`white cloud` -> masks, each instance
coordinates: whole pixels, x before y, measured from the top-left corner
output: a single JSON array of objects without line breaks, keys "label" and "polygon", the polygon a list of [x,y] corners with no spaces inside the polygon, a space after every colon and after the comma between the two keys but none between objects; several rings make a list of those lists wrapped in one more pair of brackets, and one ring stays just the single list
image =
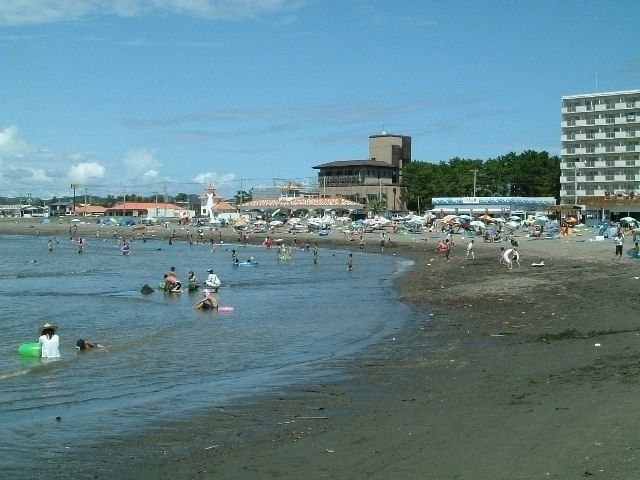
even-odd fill
[{"label": "white cloud", "polygon": [[18,129],[16,126],[9,126],[0,131],[0,160],[4,158],[20,156],[34,151],[36,149],[32,147],[20,137]]},{"label": "white cloud", "polygon": [[231,182],[235,180],[235,175],[231,173],[227,174],[220,175],[214,172],[204,172],[196,175],[192,180],[193,182],[202,184],[209,183],[213,184],[220,183],[227,183]]},{"label": "white cloud", "polygon": [[68,176],[69,180],[74,183],[85,184],[89,183],[89,180],[93,179],[104,178],[106,170],[105,167],[95,162],[84,162],[73,166],[69,169]]},{"label": "white cloud", "polygon": [[62,21],[76,20],[87,16],[112,15],[123,17],[137,17],[147,14],[162,12],[175,13],[213,20],[230,20],[256,17],[263,14],[287,12],[297,9],[302,0],[139,0],[13,0],[0,2],[0,26],[9,26],[50,23]]},{"label": "white cloud", "polygon": [[138,180],[144,177],[155,178],[158,174],[158,168],[162,165],[154,157],[154,151],[144,148],[138,149],[127,151],[122,161],[125,168],[124,178]]},{"label": "white cloud", "polygon": [[236,175],[232,173],[224,174],[218,174],[214,172],[204,172],[196,175],[192,180],[193,182],[204,185],[208,184],[212,184],[216,190],[217,194],[226,197],[233,195],[235,193]]},{"label": "white cloud", "polygon": [[143,174],[143,179],[146,181],[150,181],[154,180],[158,178],[159,174],[158,170],[152,169],[150,170],[149,170]]}]

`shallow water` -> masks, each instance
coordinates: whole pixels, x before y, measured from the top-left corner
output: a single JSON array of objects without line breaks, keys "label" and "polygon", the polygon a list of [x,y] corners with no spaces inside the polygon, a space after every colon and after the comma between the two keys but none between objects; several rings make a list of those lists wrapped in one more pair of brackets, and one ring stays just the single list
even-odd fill
[{"label": "shallow water", "polygon": [[[113,239],[89,239],[82,254],[69,239],[61,239],[52,252],[46,250],[47,237],[1,236],[2,260],[0,292],[4,299],[0,308],[5,340],[0,348],[0,461],[3,473],[33,474],[34,450],[40,460],[52,459],[77,445],[99,440],[104,431],[112,435],[125,435],[158,423],[169,410],[174,418],[197,409],[221,405],[303,380],[314,374],[327,374],[327,359],[348,355],[389,335],[411,315],[408,308],[394,300],[391,281],[411,264],[397,257],[354,253],[354,270],[346,271],[346,252],[321,248],[318,265],[313,264],[311,251],[295,250],[291,261],[276,261],[276,252],[253,246],[218,245],[214,253],[208,246],[154,241],[133,243],[131,256],[122,256]],[[140,289],[145,283],[155,288],[173,264],[183,282],[192,268],[202,281],[211,266],[223,281],[218,297],[220,304],[235,307],[232,313],[194,311],[191,306],[202,296],[198,293],[141,295]],[[56,362],[18,356],[17,349],[21,343],[37,341],[39,327],[47,321],[59,325],[62,358]],[[79,337],[106,344],[107,348],[78,353],[74,345]],[[231,249],[236,247],[240,260],[253,256],[260,264],[255,268],[231,266]]]}]

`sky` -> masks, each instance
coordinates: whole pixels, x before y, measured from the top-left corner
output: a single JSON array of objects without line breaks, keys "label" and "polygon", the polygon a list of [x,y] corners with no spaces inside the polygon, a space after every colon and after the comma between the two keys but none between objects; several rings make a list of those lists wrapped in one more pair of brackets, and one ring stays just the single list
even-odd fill
[{"label": "sky", "polygon": [[485,160],[530,149],[560,155],[561,96],[640,89],[640,3],[635,0],[600,1],[312,0],[7,0],[0,2],[0,196],[31,196],[44,199],[72,195],[72,182],[80,195],[97,195],[201,193],[210,182],[225,199],[241,189],[279,185],[288,180],[311,185],[318,177],[314,166],[338,160],[359,160],[368,158],[368,137],[385,132],[412,137],[412,160],[440,163],[456,157]]}]

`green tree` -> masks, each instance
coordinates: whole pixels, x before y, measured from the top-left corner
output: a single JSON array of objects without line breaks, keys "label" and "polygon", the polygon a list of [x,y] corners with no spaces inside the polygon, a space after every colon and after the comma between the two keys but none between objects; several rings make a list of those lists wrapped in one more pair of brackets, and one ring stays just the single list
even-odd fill
[{"label": "green tree", "polygon": [[189,195],[185,193],[177,193],[175,197],[175,203],[179,204],[182,203],[188,203],[189,201]]},{"label": "green tree", "polygon": [[101,205],[107,208],[111,208],[112,207],[117,203],[117,199],[112,195],[108,195],[102,202]]},{"label": "green tree", "polygon": [[438,164],[418,161],[411,162],[404,168],[401,193],[402,199],[410,210],[432,208],[432,197],[461,196],[474,196],[474,178],[475,180],[475,196],[528,196],[532,197],[549,196],[559,198],[560,188],[559,179],[560,173],[558,156],[550,157],[547,152],[537,152],[528,150],[520,154],[512,153],[487,161],[456,158]]},{"label": "green tree", "polygon": [[238,190],[235,195],[234,197],[236,204],[239,204],[247,202],[252,200],[252,195],[251,191],[239,190]]},{"label": "green tree", "polygon": [[376,199],[372,199],[368,204],[368,209],[375,215],[379,215],[386,207],[386,203],[383,201]]}]

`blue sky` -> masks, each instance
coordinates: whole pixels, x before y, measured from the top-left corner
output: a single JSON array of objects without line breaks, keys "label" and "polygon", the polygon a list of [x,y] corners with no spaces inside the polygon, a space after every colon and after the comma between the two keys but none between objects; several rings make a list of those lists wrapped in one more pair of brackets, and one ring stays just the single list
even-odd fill
[{"label": "blue sky", "polygon": [[414,160],[440,162],[456,157],[486,159],[530,149],[559,155],[561,96],[640,88],[640,2],[628,0],[606,1],[253,0],[10,0],[0,3],[0,196],[31,194],[42,198],[71,195],[70,183],[79,183],[79,193],[104,194],[200,193],[204,184],[212,182],[225,197],[242,188],[277,184],[285,180],[312,182],[318,173],[311,167],[336,160],[367,159],[369,135],[385,132],[411,136]]}]

